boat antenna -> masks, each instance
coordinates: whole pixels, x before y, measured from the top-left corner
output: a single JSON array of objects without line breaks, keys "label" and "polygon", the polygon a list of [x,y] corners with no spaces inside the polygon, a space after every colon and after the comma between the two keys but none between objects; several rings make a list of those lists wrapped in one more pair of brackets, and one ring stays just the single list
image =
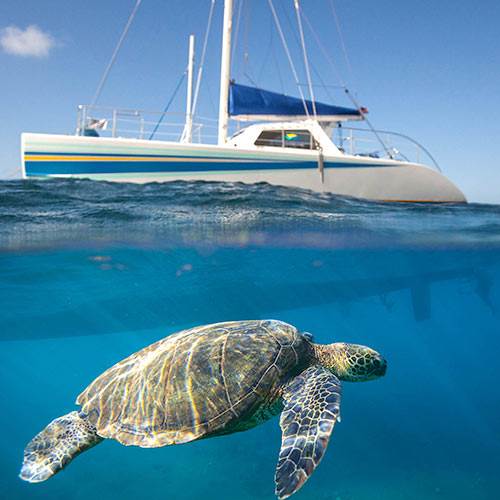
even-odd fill
[{"label": "boat antenna", "polygon": [[135,6],[134,6],[122,33],[116,46],[109,62],[104,72],[98,85],[91,103],[91,106],[95,106],[96,103],[99,98],[111,70],[115,62],[122,45],[126,37],[130,27],[134,19],[142,1],[143,0],[136,0]]},{"label": "boat antenna", "polygon": [[302,23],[301,16],[301,10],[299,0],[294,0],[294,4],[296,13],[299,30],[300,38],[302,49],[306,74],[307,79],[309,88],[309,92],[312,103],[312,108],[314,116],[316,117],[316,106],[315,99],[310,71],[309,63],[307,53]]},{"label": "boat antenna", "polygon": [[289,62],[295,82],[297,86],[304,108],[307,117],[309,118],[309,112],[307,107],[306,102],[298,76],[296,69],[294,64],[280,23],[272,0],[268,0],[269,5],[283,46]]}]

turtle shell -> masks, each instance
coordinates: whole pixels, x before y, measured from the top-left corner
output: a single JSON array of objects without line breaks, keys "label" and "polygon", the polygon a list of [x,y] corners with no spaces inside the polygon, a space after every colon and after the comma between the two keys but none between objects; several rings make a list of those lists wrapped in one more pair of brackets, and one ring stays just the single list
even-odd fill
[{"label": "turtle shell", "polygon": [[308,342],[293,326],[278,321],[266,320],[221,323],[198,327],[172,335],[149,346],[111,367],[90,384],[76,400],[102,437],[115,439],[125,445],[135,445],[143,447],[155,447],[191,441],[210,434],[232,432],[247,421],[267,402],[275,398],[280,385],[303,369]]}]

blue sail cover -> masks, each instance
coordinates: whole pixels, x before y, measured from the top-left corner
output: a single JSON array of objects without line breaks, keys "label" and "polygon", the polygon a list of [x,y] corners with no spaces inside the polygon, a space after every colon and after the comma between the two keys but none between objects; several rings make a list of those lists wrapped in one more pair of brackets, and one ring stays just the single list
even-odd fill
[{"label": "blue sail cover", "polygon": [[[229,103],[229,115],[238,119],[256,119],[263,118],[274,119],[282,117],[303,117],[307,116],[302,99],[231,82],[230,86]],[[325,117],[345,119],[361,119],[362,115],[359,110],[352,108],[348,108],[316,102],[315,103],[317,117]],[[312,102],[309,100],[305,101],[309,115],[314,115]]]}]

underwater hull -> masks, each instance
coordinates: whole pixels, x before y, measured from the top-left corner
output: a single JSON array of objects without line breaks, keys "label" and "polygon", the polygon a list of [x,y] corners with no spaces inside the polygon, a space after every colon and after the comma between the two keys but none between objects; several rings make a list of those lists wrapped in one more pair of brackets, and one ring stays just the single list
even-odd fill
[{"label": "underwater hull", "polygon": [[337,156],[324,156],[321,163],[317,151],[294,150],[275,152],[257,149],[244,150],[230,146],[218,146],[116,138],[97,138],[74,136],[39,134],[22,134],[22,153],[23,177],[70,177],[109,181],[143,183],[177,181],[209,181],[255,183],[266,182],[275,185],[301,188],[378,201],[411,202],[466,202],[465,196],[454,184],[439,172],[420,164],[347,155]]}]

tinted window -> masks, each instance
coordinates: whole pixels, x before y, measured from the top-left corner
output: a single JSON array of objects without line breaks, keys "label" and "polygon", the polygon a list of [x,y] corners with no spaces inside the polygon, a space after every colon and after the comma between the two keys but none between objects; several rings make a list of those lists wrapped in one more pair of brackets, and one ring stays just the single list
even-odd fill
[{"label": "tinted window", "polygon": [[310,149],[316,149],[316,143],[312,138],[310,132],[305,130],[268,130],[262,132],[254,144],[260,146],[283,147],[289,148]]},{"label": "tinted window", "polygon": [[283,147],[283,130],[269,130],[267,131],[263,131],[260,135],[254,145],[261,146],[266,146]]},{"label": "tinted window", "polygon": [[285,129],[284,134],[284,146],[289,148],[312,149],[311,145],[312,143],[311,139],[311,135],[309,131],[297,130],[292,130],[286,131]]}]

